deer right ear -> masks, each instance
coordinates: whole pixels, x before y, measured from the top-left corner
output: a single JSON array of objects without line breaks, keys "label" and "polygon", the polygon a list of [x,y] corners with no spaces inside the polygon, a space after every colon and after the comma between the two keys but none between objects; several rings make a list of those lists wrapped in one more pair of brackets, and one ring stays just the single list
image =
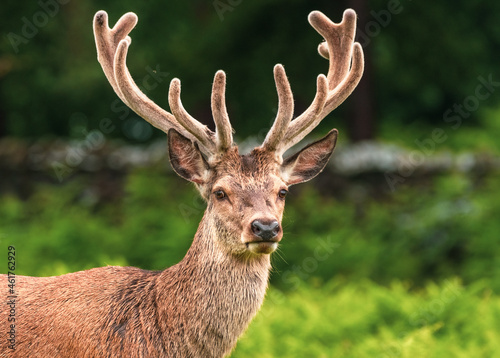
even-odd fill
[{"label": "deer right ear", "polygon": [[296,154],[284,160],[281,169],[282,175],[287,185],[293,185],[307,181],[313,178],[323,170],[328,162],[332,154],[336,144],[338,132],[336,129],[333,129],[323,138],[307,146]]},{"label": "deer right ear", "polygon": [[199,149],[198,146],[175,130],[171,128],[168,132],[168,145],[169,159],[172,167],[177,174],[187,180],[199,184],[204,184],[209,170],[209,166]]}]

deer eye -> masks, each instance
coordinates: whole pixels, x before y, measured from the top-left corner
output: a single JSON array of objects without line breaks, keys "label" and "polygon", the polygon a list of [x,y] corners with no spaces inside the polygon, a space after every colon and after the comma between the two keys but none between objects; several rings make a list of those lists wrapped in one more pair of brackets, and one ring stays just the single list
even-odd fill
[{"label": "deer eye", "polygon": [[227,196],[227,194],[222,190],[217,190],[214,192],[214,196],[215,194],[216,199],[221,200],[225,199]]},{"label": "deer eye", "polygon": [[278,194],[279,198],[284,199],[285,199],[288,193],[289,192],[285,189],[281,189],[283,190],[280,190]]}]

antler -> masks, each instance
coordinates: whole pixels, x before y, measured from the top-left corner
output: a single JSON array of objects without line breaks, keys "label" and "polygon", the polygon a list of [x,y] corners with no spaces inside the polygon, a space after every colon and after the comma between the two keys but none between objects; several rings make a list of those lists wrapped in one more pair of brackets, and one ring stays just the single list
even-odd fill
[{"label": "antler", "polygon": [[[219,70],[215,76],[212,90],[211,107],[216,129],[215,133],[192,117],[183,107],[180,97],[181,88],[179,80],[175,78],[171,81],[168,98],[172,113],[165,111],[148,98],[138,87],[133,80],[126,65],[126,58],[131,39],[128,35],[137,23],[137,16],[133,13],[124,14],[111,30],[108,25],[108,17],[106,11],[98,11],[94,18],[94,31],[99,61],[109,82],[121,100],[139,115],[155,127],[165,132],[172,128],[199,145],[202,152],[210,158],[224,152],[233,145],[232,130],[225,103],[225,73]],[[283,65],[275,65],[274,74],[279,100],[279,109],[274,123],[262,145],[265,150],[274,151],[279,157],[289,148],[300,141],[318,125],[322,119],[337,107],[350,95],[361,79],[364,65],[363,52],[359,43],[354,43],[356,23],[356,13],[350,9],[344,12],[342,23],[335,24],[319,11],[312,11],[308,18],[309,22],[325,40],[318,48],[319,53],[330,61],[327,76],[319,75],[317,79],[317,90],[314,100],[307,110],[292,121],[293,111],[293,96]]]},{"label": "antler", "polygon": [[280,113],[288,114],[293,111],[293,99],[284,70],[280,64],[275,67],[275,76],[279,100],[279,106],[278,115],[262,146],[266,150],[275,151],[277,155],[281,155],[288,149],[300,141],[318,125],[326,116],[343,102],[353,91],[362,77],[364,65],[363,51],[359,43],[354,43],[356,24],[356,14],[353,10],[349,9],[344,12],[342,22],[338,24],[333,23],[328,17],[318,11],[311,12],[308,18],[309,22],[326,41],[319,45],[318,52],[330,61],[327,76],[320,74],[317,79],[317,88],[316,95],[312,103],[306,111],[292,121],[283,119]]},{"label": "antler", "polygon": [[218,71],[215,76],[212,92],[212,111],[216,127],[216,133],[190,116],[182,105],[180,98],[180,81],[176,78],[171,81],[168,98],[172,113],[165,111],[148,98],[138,87],[131,77],[126,64],[126,58],[131,39],[128,35],[137,23],[137,16],[133,13],[127,13],[120,18],[111,30],[108,25],[108,14],[104,11],[98,11],[94,18],[94,31],[99,61],[109,82],[120,99],[135,112],[155,127],[166,133],[172,128],[191,140],[199,144],[200,150],[210,158],[226,150],[232,146],[232,130],[225,104],[225,75],[223,71]]}]

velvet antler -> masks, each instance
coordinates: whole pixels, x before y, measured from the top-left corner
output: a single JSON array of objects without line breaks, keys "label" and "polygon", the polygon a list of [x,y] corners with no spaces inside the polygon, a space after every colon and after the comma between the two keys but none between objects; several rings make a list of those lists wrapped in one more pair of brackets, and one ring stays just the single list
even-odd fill
[{"label": "velvet antler", "polygon": [[[132,40],[128,35],[137,23],[137,16],[131,12],[123,15],[111,30],[108,25],[108,17],[106,12],[100,11],[94,16],[94,30],[99,61],[107,78],[120,99],[138,114],[154,126],[165,132],[172,128],[199,145],[200,149],[210,159],[225,151],[233,145],[232,130],[225,103],[225,85],[226,77],[224,71],[218,71],[215,76],[212,90],[211,105],[213,117],[216,127],[215,133],[192,117],[183,107],[180,97],[181,88],[179,79],[172,79],[170,86],[168,99],[172,113],[163,110],[147,97],[134,82],[126,66],[126,55]],[[274,74],[279,100],[279,109],[274,123],[261,147],[265,150],[275,152],[280,159],[286,150],[301,140],[309,133],[332,111],[337,107],[350,95],[361,79],[364,65],[363,52],[360,44],[354,41],[356,25],[356,13],[349,9],[344,12],[342,23],[334,23],[319,11],[312,11],[308,18],[309,22],[325,40],[318,48],[319,53],[329,60],[329,68],[327,76],[319,75],[317,79],[317,89],[315,97],[308,109],[292,121],[293,111],[293,96],[283,65],[275,65]]]},{"label": "velvet antler", "polygon": [[[344,12],[342,23],[334,24],[328,17],[318,11],[311,12],[308,18],[310,23],[325,40],[318,48],[319,53],[329,60],[329,68],[327,76],[319,75],[317,79],[317,89],[315,98],[307,110],[292,121],[277,119],[268,134],[262,146],[265,150],[274,151],[279,157],[289,148],[300,141],[318,125],[326,116],[343,102],[353,91],[362,77],[364,65],[363,51],[359,43],[353,41],[356,27],[356,14],[353,10],[349,9]],[[281,65],[276,65],[275,70],[275,78],[277,68],[280,68],[280,83],[277,87],[280,102],[279,113],[288,113],[293,112],[293,100],[289,85]]]}]

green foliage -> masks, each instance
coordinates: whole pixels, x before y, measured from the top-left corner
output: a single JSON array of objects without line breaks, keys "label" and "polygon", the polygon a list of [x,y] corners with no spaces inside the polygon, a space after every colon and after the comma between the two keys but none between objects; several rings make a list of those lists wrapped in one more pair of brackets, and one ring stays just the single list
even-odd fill
[{"label": "green foliage", "polygon": [[318,289],[302,285],[293,292],[286,294],[276,289],[271,289],[261,311],[240,341],[231,357],[237,358],[250,357],[340,357],[344,358],[383,357],[495,357],[500,348],[496,335],[499,328],[500,300],[498,296],[492,296],[484,281],[464,288],[458,279],[446,280],[439,284],[431,283],[416,291],[401,281],[394,281],[387,288],[366,280],[350,282],[340,279],[334,279]]},{"label": "green foliage", "polygon": [[[303,280],[327,280],[339,274],[357,278],[369,277],[380,282],[388,282],[393,278],[408,279],[421,283],[430,278],[443,278],[458,275],[470,282],[481,277],[498,278],[498,262],[499,252],[495,244],[500,223],[494,219],[500,211],[500,184],[494,174],[485,178],[471,178],[459,172],[438,177],[427,186],[414,187],[402,185],[390,196],[382,200],[367,199],[360,204],[351,200],[343,201],[321,196],[310,188],[299,193],[297,197],[290,196],[285,217],[285,240],[279,253],[285,260],[276,259],[274,263],[281,275],[273,279],[273,283],[284,289],[294,288],[299,278]],[[492,283],[495,290],[499,293],[500,285],[499,281]]]},{"label": "green foliage", "polygon": [[[183,182],[172,184],[173,180],[162,171],[151,169],[147,171],[138,170],[131,174],[125,189],[126,195],[123,202],[98,205],[92,199],[92,194],[81,180],[76,180],[59,187],[42,186],[25,203],[11,196],[3,197],[0,204],[0,232],[2,241],[15,246],[19,255],[18,274],[33,275],[53,275],[105,265],[130,265],[153,269],[162,269],[179,261],[187,251],[204,209],[203,204],[198,201],[196,192]],[[177,190],[182,186],[186,186],[190,190]]]},{"label": "green foliage", "polygon": [[188,249],[204,210],[204,203],[192,186],[176,177],[167,177],[163,171],[153,171],[141,170],[132,174],[126,186],[126,195],[123,208],[123,218],[118,230],[124,234],[121,240],[125,243],[124,252],[131,254],[127,256],[131,265],[157,269],[162,269],[179,261]]},{"label": "green foliage", "polygon": [[[500,42],[499,31],[493,24],[494,18],[500,7],[499,2],[461,1],[453,3],[440,1],[429,3],[402,0],[396,2],[401,4],[401,12],[392,16],[391,20],[378,36],[372,39],[373,45],[367,55],[368,61],[372,60],[374,64],[374,94],[376,103],[379,104],[383,125],[397,125],[403,123],[417,127],[423,122],[441,126],[449,126],[444,120],[446,111],[450,109],[455,113],[453,105],[463,105],[466,98],[478,96],[475,89],[482,83],[477,78],[492,76],[498,80],[498,67],[493,66],[492,58],[481,57],[492,46],[498,47]],[[462,120],[470,125],[479,125],[476,109],[497,104],[498,96],[489,96],[480,100],[473,110],[463,109]],[[370,10],[376,13],[387,7],[389,3],[383,0],[375,0],[370,3]]]}]

